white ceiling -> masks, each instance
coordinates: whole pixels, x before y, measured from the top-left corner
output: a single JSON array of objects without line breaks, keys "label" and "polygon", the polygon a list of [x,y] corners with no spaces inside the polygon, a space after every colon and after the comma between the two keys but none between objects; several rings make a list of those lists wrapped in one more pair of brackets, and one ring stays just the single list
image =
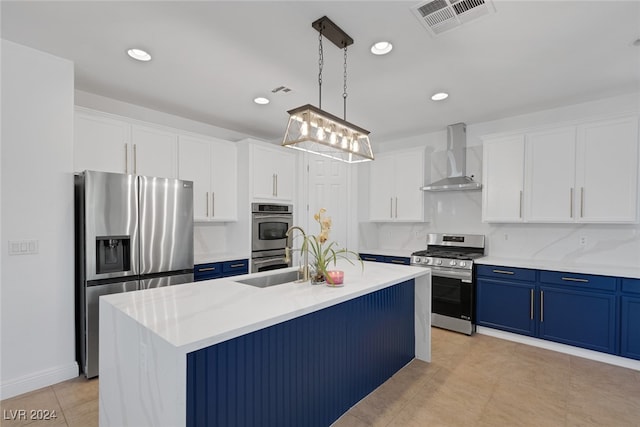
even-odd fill
[{"label": "white ceiling", "polygon": [[[5,1],[1,3],[2,37],[74,61],[76,88],[270,140],[282,138],[290,109],[309,103],[318,105],[318,34],[310,24],[326,14],[356,41],[348,50],[348,120],[371,131],[371,140],[380,143],[390,139],[441,130],[449,123],[475,123],[604,97],[640,91],[640,48],[632,45],[640,36],[640,1],[493,1],[496,12],[433,38],[410,10],[418,1],[173,1],[104,2],[92,1]],[[325,41],[322,108],[342,117],[343,51]],[[146,48],[154,57],[150,63],[135,62],[124,54],[129,47]],[[368,51],[371,45],[382,38],[393,42],[394,50],[387,56],[374,56]],[[431,93],[442,90],[449,92],[450,98],[438,104],[429,100]],[[272,103],[260,107],[251,101],[257,96],[268,96]],[[272,94],[270,90],[283,84],[293,92]]]}]

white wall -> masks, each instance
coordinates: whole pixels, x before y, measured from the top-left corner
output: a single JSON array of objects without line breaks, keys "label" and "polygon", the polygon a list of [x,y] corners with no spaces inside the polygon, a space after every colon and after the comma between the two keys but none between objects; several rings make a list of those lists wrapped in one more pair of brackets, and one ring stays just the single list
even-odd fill
[{"label": "white wall", "polygon": [[[5,398],[71,378],[79,374],[75,360],[73,202],[73,63],[11,42],[2,40],[2,57],[1,72],[2,99],[1,242],[0,247],[2,264],[0,297],[1,343],[0,398]],[[33,240],[40,242],[38,254],[8,256],[8,241]]]},{"label": "white wall", "polygon": [[[424,249],[426,232],[483,234],[487,236],[487,253],[494,256],[540,260],[565,261],[575,263],[593,263],[614,266],[636,266],[640,264],[640,225],[556,224],[487,224],[481,222],[482,203],[480,191],[427,193],[431,200],[431,221],[427,223],[405,224],[375,224],[360,222],[360,248],[378,247],[395,250],[405,254],[417,249]],[[478,181],[482,181],[482,145],[480,137],[487,134],[506,132],[557,124],[568,124],[573,122],[629,113],[640,114],[640,96],[636,93],[527,114],[484,123],[467,123],[467,174],[473,174]],[[446,147],[446,131],[395,141],[389,141],[380,147],[381,152],[422,145],[427,146],[431,154],[433,182],[446,175],[446,165],[444,154]],[[579,236],[586,236],[588,243],[585,248],[579,245]],[[360,179],[367,178],[364,169]]]}]

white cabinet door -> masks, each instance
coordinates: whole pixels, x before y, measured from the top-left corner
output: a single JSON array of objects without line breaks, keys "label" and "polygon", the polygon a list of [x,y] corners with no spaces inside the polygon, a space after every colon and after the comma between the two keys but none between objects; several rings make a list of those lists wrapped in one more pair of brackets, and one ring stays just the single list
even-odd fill
[{"label": "white cabinet door", "polygon": [[397,154],[395,157],[395,183],[394,210],[393,214],[396,221],[409,221],[420,222],[425,219],[424,210],[424,201],[425,193],[420,188],[425,185],[424,178],[425,163],[424,150],[418,150]]},{"label": "white cabinet door", "polygon": [[308,154],[309,189],[308,193],[309,213],[301,215],[309,222],[305,226],[308,234],[318,235],[320,228],[319,224],[313,219],[313,215],[323,208],[327,210],[327,216],[331,217],[332,223],[329,239],[338,243],[338,248],[347,248],[347,228],[349,221],[349,215],[354,213],[349,212],[349,204],[347,193],[347,169],[350,165],[318,155]]},{"label": "white cabinet door", "polygon": [[212,178],[211,183],[211,219],[219,221],[237,221],[237,187],[238,177],[237,154],[237,147],[231,142],[212,142],[211,161],[210,165]]},{"label": "white cabinet door", "polygon": [[254,143],[251,148],[252,150],[252,173],[253,195],[253,199],[265,199],[289,201],[293,200],[296,160],[296,154],[286,150],[290,149],[279,147],[265,147]]},{"label": "white cabinet door", "polygon": [[488,138],[483,138],[483,198],[482,217],[485,222],[523,222],[524,164],[525,147],[524,134],[506,137]]},{"label": "white cabinet door", "polygon": [[178,168],[179,174],[179,179],[193,181],[194,215],[194,220],[199,221],[208,220],[210,213],[210,205],[211,161],[211,144],[206,140],[190,137],[180,136],[179,141],[179,155],[178,153],[179,164]]},{"label": "white cabinet door", "polygon": [[179,178],[194,181],[194,220],[202,222],[211,221],[237,221],[237,151],[234,143],[212,139],[187,136],[179,136]]},{"label": "white cabinet door", "polygon": [[425,150],[421,148],[411,150],[377,155],[375,160],[370,164],[370,184],[369,215],[370,221],[396,221],[419,222],[425,221],[424,208],[424,193],[420,188],[425,185]]},{"label": "white cabinet door", "polygon": [[575,127],[570,127],[526,134],[526,182],[524,203],[525,207],[525,217],[527,221],[538,222],[573,222],[575,217],[575,158],[576,136]]},{"label": "white cabinet door", "polygon": [[133,169],[134,174],[149,176],[168,178],[177,178],[177,134],[154,128],[135,125],[132,128]]},{"label": "white cabinet door", "polygon": [[369,206],[369,219],[372,221],[392,221],[394,217],[393,205],[395,174],[395,159],[393,155],[385,154],[379,154],[374,161],[369,164],[370,170],[370,175],[369,183],[370,187]]},{"label": "white cabinet door", "polygon": [[131,155],[129,151],[130,125],[123,121],[76,112],[74,119],[74,170],[78,172],[85,170],[92,170],[117,173],[131,173]]},{"label": "white cabinet door", "polygon": [[576,183],[578,206],[578,221],[583,222],[635,222],[637,218],[638,176],[638,119],[635,117],[622,119],[604,121],[578,126],[578,149]]}]

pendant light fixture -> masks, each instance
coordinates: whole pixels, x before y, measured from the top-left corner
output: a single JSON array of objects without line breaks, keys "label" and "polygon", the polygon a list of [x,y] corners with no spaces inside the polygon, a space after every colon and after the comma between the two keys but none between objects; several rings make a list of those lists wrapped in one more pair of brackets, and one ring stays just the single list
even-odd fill
[{"label": "pendant light fixture", "polygon": [[[319,32],[319,72],[318,76],[319,94],[319,101],[318,108],[309,104],[288,111],[290,117],[282,144],[284,146],[305,151],[349,163],[355,163],[373,160],[374,158],[369,139],[369,131],[355,125],[346,120],[347,86],[347,48],[354,40],[328,18],[325,16],[312,23],[312,27]],[[344,114],[343,119],[321,110],[322,93],[323,36],[344,50],[344,75],[343,96]]]}]

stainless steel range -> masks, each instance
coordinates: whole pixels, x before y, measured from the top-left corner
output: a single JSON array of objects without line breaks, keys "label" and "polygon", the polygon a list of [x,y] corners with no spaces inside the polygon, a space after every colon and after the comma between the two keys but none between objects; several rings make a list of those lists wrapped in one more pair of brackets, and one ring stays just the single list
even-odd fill
[{"label": "stainless steel range", "polygon": [[438,234],[433,233],[427,235],[427,249],[422,251],[414,252],[411,257],[411,265],[430,267],[432,274],[432,325],[470,335],[475,332],[475,278],[474,259],[484,256],[485,239],[483,235],[468,235]]}]

